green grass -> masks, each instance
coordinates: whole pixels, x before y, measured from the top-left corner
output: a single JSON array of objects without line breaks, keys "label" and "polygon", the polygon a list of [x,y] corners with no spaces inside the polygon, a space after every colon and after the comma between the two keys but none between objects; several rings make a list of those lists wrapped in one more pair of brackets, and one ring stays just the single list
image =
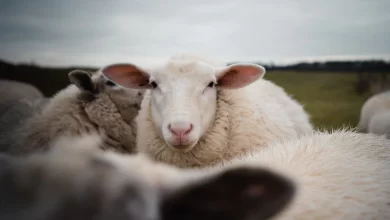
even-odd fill
[{"label": "green grass", "polygon": [[357,78],[356,74],[350,73],[337,73],[315,72],[311,73],[299,72],[271,71],[266,74],[264,78],[272,81],[284,88],[287,93],[292,94],[294,98],[304,105],[305,110],[310,114],[312,122],[317,128],[330,130],[346,126],[350,126],[354,127],[358,124],[361,106],[368,97],[368,95],[358,95],[355,89]]}]

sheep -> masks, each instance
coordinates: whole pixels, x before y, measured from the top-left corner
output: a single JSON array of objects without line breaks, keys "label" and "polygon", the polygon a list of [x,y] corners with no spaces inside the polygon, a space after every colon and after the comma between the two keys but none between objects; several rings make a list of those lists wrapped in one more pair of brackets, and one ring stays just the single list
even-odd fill
[{"label": "sheep", "polygon": [[17,100],[25,98],[30,99],[37,99],[44,98],[43,94],[39,89],[32,85],[24,82],[15,81],[13,80],[1,79],[0,82],[0,103],[2,103],[11,100]]},{"label": "sheep", "polygon": [[[4,201],[0,203],[0,220],[23,219],[35,220],[74,219],[123,220],[127,219],[146,220],[158,220],[201,219],[208,220],[222,218],[229,220],[239,220],[244,211],[256,208],[260,209],[256,219],[268,219],[276,214],[290,202],[294,194],[294,185],[287,179],[274,173],[260,168],[252,169],[245,168],[225,171],[210,175],[202,175],[191,181],[184,181],[182,185],[172,184],[165,180],[163,185],[155,181],[154,176],[148,173],[141,175],[134,166],[131,170],[126,170],[126,166],[120,165],[122,161],[141,163],[149,166],[154,173],[160,171],[158,168],[180,175],[185,173],[175,167],[165,166],[165,164],[156,165],[148,157],[126,155],[113,152],[98,150],[102,138],[97,134],[77,136],[62,136],[51,142],[50,150],[19,157],[14,157],[0,153],[0,192]],[[221,198],[225,199],[225,204],[218,209],[209,209],[207,205],[213,206]],[[231,201],[239,198],[243,202],[232,209],[226,209]],[[269,189],[265,193],[260,191],[265,186]],[[225,186],[219,191],[215,189],[221,185]],[[209,202],[200,199],[209,198]],[[232,189],[232,193],[225,192]]]},{"label": "sheep", "polygon": [[93,135],[83,135],[70,137],[62,136],[50,142],[50,150],[43,152],[34,152],[30,154],[21,156],[12,156],[8,154],[0,153],[0,192],[1,196],[0,209],[0,220],[40,220],[69,219],[80,220],[84,219],[117,220],[135,219],[140,220],[157,220],[158,206],[153,204],[157,195],[148,184],[119,172],[116,168],[107,162],[93,158],[90,149],[101,144],[98,133]]},{"label": "sheep", "polygon": [[14,130],[21,126],[26,120],[41,110],[48,101],[48,98],[34,99],[23,98],[21,99],[13,100],[9,100],[5,102],[0,103],[0,138],[3,136],[7,136],[8,132],[10,135]]},{"label": "sheep", "polygon": [[137,136],[137,152],[145,152],[156,160],[176,165],[180,167],[200,167],[209,166],[261,147],[275,140],[293,138],[313,131],[309,116],[298,102],[290,97],[282,88],[267,80],[261,79],[265,73],[265,69],[260,65],[244,63],[240,63],[228,66],[219,61],[197,55],[183,54],[171,57],[164,65],[148,69],[132,64],[115,64],[109,65],[102,69],[102,73],[109,79],[127,88],[142,89],[146,90],[139,114],[136,119],[139,132]]},{"label": "sheep", "polygon": [[0,90],[5,90],[0,92],[0,134],[3,134],[8,131],[18,126],[26,119],[34,114],[47,99],[40,91],[40,90],[30,84],[8,80],[0,80]]},{"label": "sheep", "polygon": [[[1,134],[0,147],[1,151],[13,154],[24,154],[36,151],[47,150],[47,144],[52,140],[60,135],[69,133],[78,135],[94,131],[98,131],[105,136],[105,141],[101,148],[107,149],[110,148],[125,153],[134,153],[136,137],[136,129],[134,118],[138,113],[144,92],[141,90],[127,89],[120,86],[107,79],[98,71],[94,74],[81,70],[74,70],[69,73],[69,79],[71,84],[50,98],[38,112],[24,121],[20,127]],[[13,143],[13,147],[9,149],[9,143]]]},{"label": "sheep", "polygon": [[386,134],[389,139],[390,137],[390,108],[389,111],[378,113],[372,116],[368,127],[368,132],[376,134]]},{"label": "sheep", "polygon": [[316,133],[297,139],[271,145],[265,150],[233,161],[224,167],[233,167],[243,165],[267,168],[284,176],[291,179],[297,186],[297,194],[287,210],[277,219],[390,219],[390,142],[384,135],[364,134],[343,129],[329,133]]},{"label": "sheep", "polygon": [[[61,146],[53,148],[51,154],[44,155],[51,163],[44,163],[36,168],[26,159],[18,161],[29,165],[19,166],[22,171],[12,170],[22,173],[20,177],[33,186],[22,191],[29,195],[39,193],[52,195],[61,195],[56,199],[66,202],[69,197],[59,197],[68,192],[76,191],[81,195],[98,192],[88,188],[101,186],[99,195],[90,195],[95,199],[83,200],[81,207],[95,207],[97,201],[108,204],[116,198],[120,201],[130,199],[130,204],[137,204],[141,212],[148,210],[159,220],[199,219],[224,219],[228,220],[271,219],[281,220],[308,219],[390,219],[390,141],[382,135],[359,133],[344,129],[329,133],[316,131],[311,134],[303,135],[298,138],[275,142],[263,148],[212,167],[194,168],[181,168],[174,165],[156,161],[142,153],[125,155],[115,152],[98,149],[99,136],[91,137],[76,141],[63,140]],[[0,209],[16,215],[25,211],[37,211],[28,207],[24,210],[16,206],[9,210],[7,204],[22,204],[23,198],[29,198],[8,189],[17,185],[18,181],[12,181],[8,186],[0,185],[0,189],[10,193],[4,198],[16,198],[20,200],[10,203],[0,203]],[[57,177],[56,174],[61,173],[59,181],[64,185],[38,188],[33,184],[47,186],[31,179],[37,176],[25,169],[39,170],[41,176]],[[138,194],[121,197],[123,191],[127,188],[126,181],[131,181],[138,190]],[[90,166],[102,167],[113,167],[123,178],[118,180],[115,174],[108,174]],[[40,205],[46,200],[53,201],[50,197],[31,197]],[[55,167],[60,166],[70,166],[67,172],[59,172]],[[70,206],[66,213],[79,213],[76,206]],[[13,167],[4,161],[1,168]],[[150,193],[147,201],[142,195],[146,192]],[[80,169],[75,166],[87,166],[87,168]],[[77,189],[77,184],[85,188]],[[122,203],[115,208],[123,208]],[[23,179],[23,175],[32,175]],[[95,184],[102,180],[104,184]],[[64,177],[72,180],[63,181]],[[95,175],[102,179],[92,178]],[[119,193],[111,193],[109,189]],[[37,209],[44,207],[36,205]],[[73,181],[73,185],[68,183]]]},{"label": "sheep", "polygon": [[[390,219],[390,141],[383,135],[359,133],[353,130],[342,129],[331,132],[312,131],[314,133],[301,136],[295,139],[282,140],[268,145],[268,146],[211,167],[197,168],[182,168],[164,163],[160,164],[142,154],[138,154],[136,159],[128,159],[112,154],[105,155],[109,158],[126,172],[138,172],[157,184],[159,188],[179,187],[192,183],[202,182],[202,178],[237,169],[252,169],[267,170],[291,182],[295,192],[292,200],[283,212],[282,210],[275,219],[281,220],[288,219]],[[250,199],[245,197],[233,198],[234,193],[241,193],[237,189],[228,187],[223,184],[229,184],[229,179],[212,187],[217,192],[209,191],[209,196],[200,193],[193,201],[179,201],[187,206],[183,212],[188,218],[180,216],[184,219],[199,217],[199,212],[207,210],[213,214],[213,206],[221,212],[227,212],[239,219],[261,219],[261,210],[256,209],[256,205],[267,205],[281,202],[272,198],[282,198],[290,195],[282,190],[275,191],[267,201],[257,200],[268,204],[257,204],[255,199],[250,203],[245,203]],[[236,181],[244,184],[255,185],[256,178],[244,180],[237,177]],[[273,184],[269,183],[264,190],[271,190]],[[255,194],[256,189],[250,188]],[[145,159],[140,159],[142,155]]]},{"label": "sheep", "polygon": [[379,134],[386,134],[390,136],[390,91],[386,91],[375,95],[370,97],[363,105],[361,110],[359,123],[358,127],[361,132],[367,132]]}]

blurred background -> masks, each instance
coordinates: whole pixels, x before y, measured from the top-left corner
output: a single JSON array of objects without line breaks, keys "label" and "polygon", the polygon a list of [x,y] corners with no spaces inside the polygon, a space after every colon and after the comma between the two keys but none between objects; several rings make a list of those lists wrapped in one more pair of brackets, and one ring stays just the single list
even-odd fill
[{"label": "blurred background", "polygon": [[314,123],[318,128],[331,129],[346,125],[357,126],[362,105],[371,95],[390,89],[390,0],[329,0],[325,1],[311,0],[195,0],[167,0],[163,1],[149,0],[106,1],[100,0],[69,0],[65,1],[33,0],[0,0],[0,78],[17,80],[30,83],[36,86],[47,96],[51,96],[69,84],[67,73],[76,68],[95,70],[109,64],[119,62],[130,62],[146,65],[162,62],[172,55],[185,52],[206,54],[230,63],[241,62],[253,62],[265,66],[267,70],[265,78],[273,81],[302,103],[311,116]]}]

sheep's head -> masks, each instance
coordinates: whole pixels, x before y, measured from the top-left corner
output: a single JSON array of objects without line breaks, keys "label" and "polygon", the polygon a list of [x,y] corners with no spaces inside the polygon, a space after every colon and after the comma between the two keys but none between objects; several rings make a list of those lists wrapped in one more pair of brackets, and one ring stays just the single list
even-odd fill
[{"label": "sheep's head", "polygon": [[157,132],[165,141],[170,148],[181,151],[189,151],[196,145],[213,121],[215,116],[217,99],[217,89],[237,89],[242,88],[252,83],[264,75],[265,69],[261,66],[253,64],[241,63],[228,66],[216,66],[205,62],[194,60],[189,61],[172,59],[164,65],[152,70],[147,70],[133,64],[113,64],[102,69],[102,73],[111,80],[125,87],[149,89],[151,92],[151,113]]},{"label": "sheep's head", "polygon": [[[74,70],[68,74],[70,82],[76,85],[82,92],[84,100],[88,100],[92,101],[103,94],[109,97],[110,101],[116,105],[117,109],[121,114],[126,119],[132,120],[136,114],[134,111],[139,111],[141,103],[143,98],[144,92],[143,90],[125,88],[117,84],[110,80],[105,77],[99,72],[92,74],[86,71],[80,70]],[[125,114],[129,114],[128,118]]]}]

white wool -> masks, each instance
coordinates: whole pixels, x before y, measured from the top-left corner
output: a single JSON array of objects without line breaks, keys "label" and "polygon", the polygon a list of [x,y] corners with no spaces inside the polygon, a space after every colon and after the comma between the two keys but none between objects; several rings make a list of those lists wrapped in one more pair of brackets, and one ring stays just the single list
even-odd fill
[{"label": "white wool", "polygon": [[[390,219],[390,141],[384,137],[371,134],[361,134],[349,131],[340,130],[332,133],[317,133],[299,138],[271,145],[251,155],[232,161],[217,169],[225,170],[234,167],[246,166],[255,167],[265,167],[292,179],[297,187],[297,193],[291,204],[276,219],[298,219],[303,220],[308,219]],[[187,176],[191,174],[182,174],[183,178],[173,176],[170,178],[181,182],[190,180],[195,181]],[[195,177],[200,175],[196,172]]]},{"label": "white wool", "polygon": [[330,134],[324,133],[317,133],[281,143],[272,145],[247,157],[234,161],[226,167],[244,165],[267,167],[293,179],[299,188],[296,197],[288,208],[278,219],[390,219],[390,141],[384,137],[371,134],[361,134],[349,131],[341,130]]},{"label": "white wool", "polygon": [[362,107],[360,116],[360,120],[358,126],[361,131],[366,132],[381,134],[390,133],[390,116],[388,112],[390,112],[390,91],[386,91],[372,96],[367,100]]},{"label": "white wool", "polygon": [[376,114],[371,117],[370,122],[368,126],[368,132],[376,134],[387,134],[390,138],[390,108],[389,111],[386,111],[379,113]]},{"label": "white wool", "polygon": [[297,192],[290,205],[275,218],[279,220],[298,219],[390,219],[390,141],[383,136],[372,134],[364,134],[346,130],[339,130],[331,133],[316,132],[293,140],[282,141],[268,146],[241,158],[237,158],[220,166],[210,168],[184,169],[163,163],[154,162],[141,154],[128,156],[107,152],[102,154],[101,156],[121,168],[124,173],[140,178],[161,190],[173,190],[192,183],[202,182],[206,178],[233,168],[244,167],[264,168],[291,179],[297,188]]}]

